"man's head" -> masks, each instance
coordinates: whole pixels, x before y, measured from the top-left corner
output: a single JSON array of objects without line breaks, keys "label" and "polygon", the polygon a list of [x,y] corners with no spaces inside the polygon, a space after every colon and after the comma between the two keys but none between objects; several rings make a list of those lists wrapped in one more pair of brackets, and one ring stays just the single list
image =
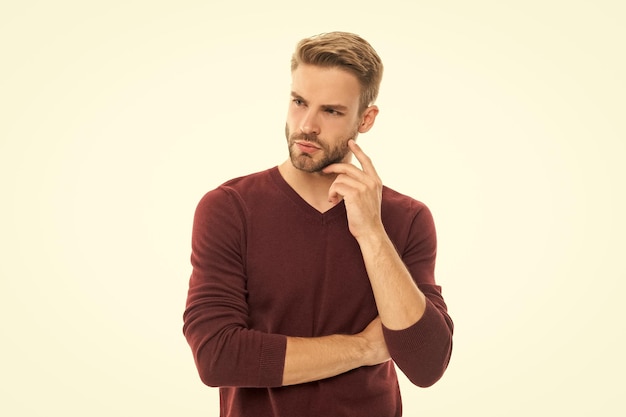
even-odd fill
[{"label": "man's head", "polygon": [[302,64],[330,68],[342,69],[351,73],[357,78],[361,87],[361,93],[359,113],[363,112],[366,108],[374,103],[378,95],[383,73],[383,65],[381,59],[371,45],[358,35],[346,32],[329,32],[303,39],[298,43],[291,60],[291,72],[295,70]]},{"label": "man's head", "polygon": [[299,42],[293,55],[291,65],[292,81],[291,100],[288,113],[286,131],[290,155],[293,166],[300,170],[308,172],[319,172],[325,167],[333,163],[349,161],[351,156],[347,144],[350,139],[356,139],[358,134],[366,132],[371,128],[378,113],[378,109],[374,102],[377,96],[382,74],[382,63],[377,54],[367,42],[356,35],[342,32],[334,32],[305,39]]}]

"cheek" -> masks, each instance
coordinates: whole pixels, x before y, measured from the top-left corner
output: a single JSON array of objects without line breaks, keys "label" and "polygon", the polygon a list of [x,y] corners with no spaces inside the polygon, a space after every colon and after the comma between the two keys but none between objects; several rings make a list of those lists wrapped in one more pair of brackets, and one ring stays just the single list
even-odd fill
[{"label": "cheek", "polygon": [[298,121],[299,119],[297,113],[290,108],[288,112],[287,113],[286,121],[286,125],[293,131],[296,126],[298,126]]},{"label": "cheek", "polygon": [[359,124],[353,121],[347,122],[344,120],[340,122],[335,120],[327,125],[327,129],[332,129],[335,137],[342,138],[353,138],[355,133],[358,132],[358,128]]},{"label": "cheek", "polygon": [[285,127],[285,131],[286,135],[289,135],[290,132],[293,132],[294,126],[294,120],[293,118],[289,113],[286,118]]}]

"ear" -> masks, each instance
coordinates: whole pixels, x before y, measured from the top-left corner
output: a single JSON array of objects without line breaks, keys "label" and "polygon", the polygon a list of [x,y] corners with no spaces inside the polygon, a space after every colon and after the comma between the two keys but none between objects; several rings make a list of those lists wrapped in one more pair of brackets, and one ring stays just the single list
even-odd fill
[{"label": "ear", "polygon": [[365,109],[361,117],[361,121],[358,128],[358,133],[365,133],[371,129],[379,112],[378,106],[372,105]]}]

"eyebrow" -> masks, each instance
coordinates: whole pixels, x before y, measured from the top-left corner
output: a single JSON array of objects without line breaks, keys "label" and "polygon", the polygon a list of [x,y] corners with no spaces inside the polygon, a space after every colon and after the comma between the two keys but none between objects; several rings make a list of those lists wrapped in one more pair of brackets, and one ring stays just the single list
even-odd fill
[{"label": "eyebrow", "polygon": [[[348,107],[344,105],[338,104],[324,104],[326,105],[321,105],[322,108],[327,109],[332,109],[345,112],[348,110]],[[292,98],[297,99],[305,103],[306,105],[309,102],[296,92],[292,91],[291,94]]]}]

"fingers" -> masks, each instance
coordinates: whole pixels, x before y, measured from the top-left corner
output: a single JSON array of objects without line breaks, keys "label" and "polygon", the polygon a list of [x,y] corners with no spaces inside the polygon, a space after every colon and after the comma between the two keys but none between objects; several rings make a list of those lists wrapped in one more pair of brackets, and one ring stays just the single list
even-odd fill
[{"label": "fingers", "polygon": [[343,174],[348,175],[354,177],[358,177],[363,175],[364,171],[362,171],[355,166],[351,164],[345,163],[336,163],[328,166],[323,169],[323,172],[327,174]]},{"label": "fingers", "polygon": [[338,163],[330,165],[322,170],[327,174],[344,174],[349,175],[362,181],[366,177],[372,177],[378,181],[379,178],[371,160],[356,143],[353,139],[347,143],[350,149],[360,163],[362,170],[351,164],[343,163]]},{"label": "fingers", "polygon": [[339,174],[329,189],[329,202],[335,203],[339,202],[342,198],[346,196],[350,196],[354,192],[362,192],[366,191],[367,186],[363,182],[356,179],[348,175],[343,174]]},{"label": "fingers", "polygon": [[359,162],[364,172],[373,175],[377,176],[377,174],[370,157],[364,153],[362,149],[354,140],[351,140],[347,143],[350,149]]},{"label": "fingers", "polygon": [[353,140],[349,140],[348,145],[355,156],[361,165],[362,169],[348,163],[336,163],[324,168],[323,172],[327,174],[336,174],[337,176],[329,190],[329,202],[334,203],[338,203],[342,198],[349,197],[356,194],[366,195],[373,192],[378,193],[382,186],[382,182],[378,176],[371,160]]}]

